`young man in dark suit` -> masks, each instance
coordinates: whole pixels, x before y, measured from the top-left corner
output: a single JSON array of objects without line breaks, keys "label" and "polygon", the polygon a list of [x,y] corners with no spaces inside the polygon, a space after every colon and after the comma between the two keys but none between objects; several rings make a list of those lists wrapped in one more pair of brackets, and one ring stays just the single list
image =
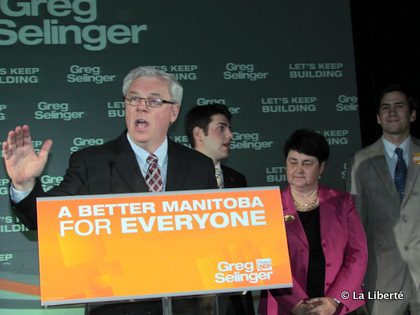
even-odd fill
[{"label": "young man in dark suit", "polygon": [[[235,188],[247,186],[246,178],[242,174],[231,168],[221,164],[221,161],[228,158],[230,142],[233,136],[230,123],[231,119],[231,114],[226,106],[221,104],[208,104],[210,105],[197,106],[193,107],[187,114],[185,120],[185,127],[188,138],[191,145],[194,149],[206,155],[212,159],[215,167],[216,180],[220,189],[225,188]],[[213,303],[217,305],[218,314],[223,315],[250,315],[254,313],[252,294],[249,292],[245,295],[223,295],[217,296],[217,303],[210,299],[206,300],[209,304]]]},{"label": "young man in dark suit", "polygon": [[[220,175],[220,181],[219,188],[234,188],[247,186],[246,178],[240,173],[225,165],[221,164],[221,161],[228,158],[230,150],[229,148],[230,142],[233,136],[230,123],[231,119],[231,114],[226,106],[221,104],[208,104],[210,105],[197,106],[193,107],[187,114],[185,120],[185,127],[187,136],[192,147],[196,150],[206,155],[212,159],[215,166],[217,178]],[[221,173],[218,175],[217,173],[221,168]]]},{"label": "young man in dark suit", "polygon": [[[56,196],[102,194],[207,189],[217,188],[212,160],[202,154],[172,141],[167,138],[168,128],[178,117],[181,105],[183,89],[175,77],[152,67],[139,67],[132,70],[124,79],[123,88],[125,111],[126,130],[117,138],[100,146],[87,148],[72,154],[69,166],[61,184],[47,192],[44,192],[39,179],[47,162],[48,154],[52,145],[52,140],[45,141],[38,155],[33,148],[29,126],[18,126],[9,132],[7,139],[2,145],[3,153],[6,169],[11,180],[11,198],[15,213],[27,227],[33,229],[37,229],[36,212],[36,197],[45,196]],[[161,300],[153,300],[130,303],[108,304],[97,308],[89,307],[88,314],[110,314],[114,315],[131,314],[162,314]],[[191,307],[190,303],[183,303],[183,299],[174,299],[172,305],[177,314],[195,314],[196,310]],[[151,175],[159,174],[154,183],[150,182]]]}]

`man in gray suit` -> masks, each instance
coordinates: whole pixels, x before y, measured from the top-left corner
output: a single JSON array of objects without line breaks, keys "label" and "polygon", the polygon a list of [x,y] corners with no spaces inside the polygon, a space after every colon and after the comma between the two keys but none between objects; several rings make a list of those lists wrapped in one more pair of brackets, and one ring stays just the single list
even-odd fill
[{"label": "man in gray suit", "polygon": [[366,232],[368,241],[369,259],[365,282],[368,307],[372,314],[385,315],[420,314],[420,159],[420,140],[410,136],[410,124],[416,120],[416,106],[414,98],[399,85],[392,85],[384,89],[380,95],[380,100],[377,115],[377,123],[382,127],[382,137],[373,144],[355,153],[349,166],[348,187],[355,198]]}]

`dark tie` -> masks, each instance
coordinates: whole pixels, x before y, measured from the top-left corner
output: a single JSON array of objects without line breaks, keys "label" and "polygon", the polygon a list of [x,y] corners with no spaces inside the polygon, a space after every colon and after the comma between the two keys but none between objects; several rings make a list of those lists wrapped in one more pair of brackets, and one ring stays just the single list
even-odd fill
[{"label": "dark tie", "polygon": [[397,148],[396,147],[395,152],[397,155],[397,162],[395,170],[394,178],[394,182],[400,198],[401,201],[404,197],[405,184],[407,175],[407,167],[403,158],[403,151],[401,148]]},{"label": "dark tie", "polygon": [[150,154],[146,160],[149,165],[146,176],[146,182],[149,188],[150,193],[151,192],[159,192],[163,190],[163,183],[160,171],[158,164],[158,159],[154,154]]}]

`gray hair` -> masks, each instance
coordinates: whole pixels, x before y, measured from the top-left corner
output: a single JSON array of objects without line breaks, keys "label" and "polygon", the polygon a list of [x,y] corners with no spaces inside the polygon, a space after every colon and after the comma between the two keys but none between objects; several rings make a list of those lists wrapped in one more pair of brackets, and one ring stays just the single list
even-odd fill
[{"label": "gray hair", "polygon": [[128,89],[132,82],[136,79],[142,77],[156,77],[167,81],[169,88],[171,100],[178,104],[181,104],[183,93],[183,89],[181,85],[177,80],[174,75],[170,74],[151,66],[141,66],[132,70],[128,73],[124,79],[123,84],[122,91],[124,96],[127,96]]}]

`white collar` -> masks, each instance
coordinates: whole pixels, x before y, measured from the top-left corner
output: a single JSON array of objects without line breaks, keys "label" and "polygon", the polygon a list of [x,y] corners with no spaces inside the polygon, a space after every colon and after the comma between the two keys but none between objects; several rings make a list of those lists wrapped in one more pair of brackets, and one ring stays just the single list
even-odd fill
[{"label": "white collar", "polygon": [[[168,154],[168,140],[166,136],[163,142],[153,153],[153,154],[157,156],[159,166],[162,166],[167,158]],[[142,161],[146,161],[148,156],[152,153],[145,150],[133,142],[127,132],[127,138],[129,142],[131,147],[135,153],[140,159]]]},{"label": "white collar", "polygon": [[[396,145],[387,140],[383,137],[382,136],[383,145],[384,143],[384,148],[385,152],[389,158],[392,158],[395,154],[395,150],[397,147]],[[409,155],[410,143],[410,136],[409,136],[404,140],[405,141],[398,146],[399,147],[403,150],[403,152],[404,157],[405,157]]]}]

